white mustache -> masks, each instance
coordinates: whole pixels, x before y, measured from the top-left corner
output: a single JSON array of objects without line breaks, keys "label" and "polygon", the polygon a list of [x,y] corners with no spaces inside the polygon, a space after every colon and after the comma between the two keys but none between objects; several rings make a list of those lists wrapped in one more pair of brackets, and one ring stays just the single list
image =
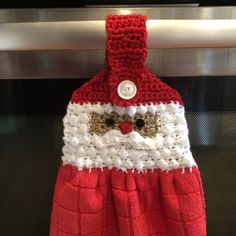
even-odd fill
[{"label": "white mustache", "polygon": [[156,148],[155,141],[156,143],[156,138],[142,137],[137,131],[133,131],[127,134],[126,135],[122,134],[120,130],[111,130],[102,136],[94,135],[91,136],[91,143],[95,145],[98,148],[103,148],[112,146],[113,147],[119,147],[122,145],[128,148],[141,149],[143,150],[148,149],[154,149]]}]

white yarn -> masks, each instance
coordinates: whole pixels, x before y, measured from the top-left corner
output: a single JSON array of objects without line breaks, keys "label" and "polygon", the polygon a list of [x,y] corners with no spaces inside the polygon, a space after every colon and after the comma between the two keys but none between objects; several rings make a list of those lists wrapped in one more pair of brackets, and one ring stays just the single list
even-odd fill
[{"label": "white yarn", "polygon": [[167,148],[163,148],[161,151],[161,155],[164,159],[168,160],[170,157],[171,153],[171,149]]},{"label": "white yarn", "polygon": [[158,105],[157,108],[157,113],[161,113],[165,112],[166,108],[167,110],[167,105],[165,105],[162,103]]},{"label": "white yarn", "polygon": [[104,159],[104,162],[105,166],[109,167],[110,169],[112,166],[112,158],[108,157],[102,159]]},{"label": "white yarn", "polygon": [[166,105],[166,108],[169,113],[177,113],[178,111],[178,105],[177,107],[175,103],[170,103]]},{"label": "white yarn", "polygon": [[161,155],[159,151],[157,150],[153,150],[151,151],[150,151],[149,155],[151,159],[158,160],[161,158]]},{"label": "white yarn", "polygon": [[164,122],[166,124],[172,124],[174,120],[174,116],[168,113],[164,116],[161,116],[161,122]]},{"label": "white yarn", "polygon": [[166,123],[162,122],[163,124],[161,127],[161,131],[163,135],[167,136],[173,134],[173,127],[174,129],[173,124]]},{"label": "white yarn", "polygon": [[169,136],[168,136],[164,138],[164,143],[165,141],[166,146],[171,147],[174,145],[174,139],[171,135]]},{"label": "white yarn", "polygon": [[170,169],[174,169],[179,168],[179,162],[173,159],[170,161],[169,160],[169,165]]},{"label": "white yarn", "polygon": [[[94,167],[101,168],[106,167],[111,168],[115,167],[124,171],[128,169],[134,169],[141,171],[158,168],[164,170],[168,170],[180,168],[191,168],[196,165],[191,153],[190,148],[187,125],[184,114],[184,108],[177,103],[141,106],[119,107],[108,104],[104,105],[98,104],[94,105],[88,104],[73,104],[69,103],[67,113],[63,120],[64,126],[64,143],[62,160],[64,164],[70,164],[75,166],[79,169],[87,168],[90,169]],[[127,114],[132,117],[137,113],[144,115],[147,111],[157,115],[157,120],[158,130],[155,137],[143,137],[139,132],[133,131],[129,134],[123,135],[119,130],[113,129],[101,136],[96,134],[89,133],[89,122],[91,117],[90,112],[96,112],[100,114],[115,112],[119,113],[120,115]]]},{"label": "white yarn", "polygon": [[77,146],[79,143],[79,138],[75,136],[73,137],[72,138],[72,145]]},{"label": "white yarn", "polygon": [[157,105],[154,105],[152,104],[148,106],[148,112],[152,113],[153,114],[157,112]]},{"label": "white yarn", "polygon": [[142,114],[140,115],[144,115],[148,110],[148,106],[139,106],[135,109],[137,109],[137,113]]},{"label": "white yarn", "polygon": [[144,169],[144,162],[141,160],[137,161],[135,164],[134,162],[135,168],[139,171],[143,171]]},{"label": "white yarn", "polygon": [[123,115],[128,113],[128,109],[125,107],[119,107],[115,106],[114,109],[115,112],[122,116]]},{"label": "white yarn", "polygon": [[132,169],[134,166],[134,164],[131,159],[127,159],[123,162],[124,164],[124,168],[127,169]]},{"label": "white yarn", "polygon": [[144,114],[147,112],[151,112],[152,114],[165,112],[163,111],[168,110],[168,113],[172,114],[175,113],[175,116],[179,114],[180,111],[184,111],[184,107],[179,104],[180,103],[175,103],[165,104],[161,103],[157,105],[152,105],[154,104],[142,106],[134,105],[136,106],[121,107],[110,104],[107,104],[103,105],[99,103],[97,104],[89,104],[89,103],[81,105],[82,104],[77,104],[73,103],[73,104],[70,102],[67,109],[67,114],[79,115],[82,113],[87,113],[85,114],[89,115],[89,113],[94,112],[101,114],[105,113],[103,112],[110,113],[114,111],[121,115],[125,114],[129,114],[130,116],[134,116],[136,112],[139,113]]},{"label": "white yarn", "polygon": [[128,107],[127,112],[127,114],[131,117],[133,117],[137,111],[137,108],[134,106],[130,106],[132,107]]}]

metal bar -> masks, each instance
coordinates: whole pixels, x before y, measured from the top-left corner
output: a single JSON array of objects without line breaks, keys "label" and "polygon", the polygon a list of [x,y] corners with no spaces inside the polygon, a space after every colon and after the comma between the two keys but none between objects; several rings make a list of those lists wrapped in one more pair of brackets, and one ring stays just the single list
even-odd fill
[{"label": "metal bar", "polygon": [[[8,23],[0,24],[0,51],[26,51],[49,50],[90,50],[105,49],[105,28],[104,21],[64,21],[62,22],[50,22],[18,23]],[[147,45],[149,49],[168,48],[231,48],[236,47],[236,20],[226,19],[228,20],[147,20],[148,40]]]},{"label": "metal bar", "polygon": [[44,22],[67,21],[79,21],[104,20],[107,15],[120,14],[124,14],[124,12],[131,14],[142,14],[147,16],[151,21],[156,19],[161,20],[175,20],[180,19],[191,20],[189,19],[195,20],[199,19],[203,20],[222,19],[236,19],[236,7],[232,6],[228,7],[179,7],[179,3],[177,7],[153,7],[153,5],[139,7],[135,7],[117,5],[111,8],[107,7],[97,8],[91,8],[91,6],[87,8],[50,8],[18,9],[0,9],[0,23],[31,22]]},{"label": "metal bar", "polygon": [[[30,79],[35,78],[39,79],[56,78],[89,78],[93,76],[104,68],[105,56],[104,50],[61,50],[57,51],[22,51],[18,52],[14,51],[4,52],[0,52],[0,79]],[[213,49],[192,48],[188,49],[162,49],[148,50],[148,55],[145,66],[158,76],[210,76],[232,76],[236,76],[236,49],[232,48],[228,49],[220,48]]]}]

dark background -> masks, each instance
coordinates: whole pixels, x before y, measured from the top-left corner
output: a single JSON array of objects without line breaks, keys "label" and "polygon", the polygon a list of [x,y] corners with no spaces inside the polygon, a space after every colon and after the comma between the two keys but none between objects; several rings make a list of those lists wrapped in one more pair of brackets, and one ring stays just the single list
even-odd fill
[{"label": "dark background", "polygon": [[236,4],[235,0],[112,0],[114,1],[106,0],[66,0],[68,1],[62,0],[49,0],[45,1],[39,0],[0,0],[0,7],[5,8],[22,8],[45,7],[82,7],[88,5],[113,5],[126,4],[130,5],[137,4],[158,4],[162,5],[169,4],[184,4],[199,3],[201,7],[202,6],[223,6],[236,5]]}]

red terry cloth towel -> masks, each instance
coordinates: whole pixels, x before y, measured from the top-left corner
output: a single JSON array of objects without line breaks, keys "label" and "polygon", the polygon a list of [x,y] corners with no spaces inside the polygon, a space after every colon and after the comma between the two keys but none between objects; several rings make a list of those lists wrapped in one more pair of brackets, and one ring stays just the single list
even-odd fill
[{"label": "red terry cloth towel", "polygon": [[206,236],[206,222],[203,190],[198,168],[192,156],[188,136],[188,130],[184,112],[183,102],[178,92],[169,87],[147,69],[144,64],[147,55],[146,44],[147,35],[146,26],[146,17],[141,15],[116,15],[107,17],[106,22],[107,39],[106,44],[106,66],[101,72],[75,91],[68,106],[67,113],[64,119],[64,142],[62,162],[56,182],[51,220],[50,236],[158,236],[162,235],[177,236]]}]

